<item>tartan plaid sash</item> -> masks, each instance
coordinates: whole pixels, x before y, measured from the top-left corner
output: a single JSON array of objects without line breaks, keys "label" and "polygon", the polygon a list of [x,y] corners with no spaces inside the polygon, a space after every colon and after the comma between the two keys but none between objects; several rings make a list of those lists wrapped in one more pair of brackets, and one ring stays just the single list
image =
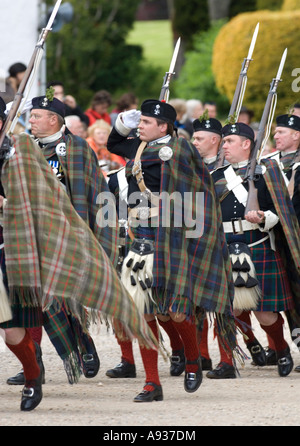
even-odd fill
[{"label": "tartan plaid sash", "polygon": [[[196,193],[203,193],[204,198],[203,219],[202,225],[203,233],[200,237],[188,238],[187,233],[192,229],[189,225],[189,221],[183,219],[181,227],[175,227],[174,218],[178,209],[174,202],[170,202],[171,221],[169,227],[165,227],[161,224],[157,227],[153,271],[153,288],[159,294],[165,294],[167,300],[181,298],[188,298],[193,307],[200,307],[207,311],[222,314],[231,314],[231,304],[233,297],[233,286],[231,276],[231,264],[223,231],[221,213],[212,178],[202,159],[194,147],[182,138],[176,139],[172,138],[167,144],[173,151],[173,155],[170,160],[163,162],[158,156],[161,145],[147,146],[142,155],[143,167],[154,160],[161,162],[161,193],[166,191],[170,197],[173,192],[179,192],[181,196],[186,215],[196,215],[197,209]],[[160,202],[160,222],[163,222],[163,208]],[[184,199],[186,192],[188,197],[188,201]]]},{"label": "tartan plaid sash", "polygon": [[291,324],[299,328],[300,318],[300,231],[298,222],[292,202],[290,199],[289,194],[277,162],[271,159],[262,159],[261,163],[265,165],[267,169],[264,175],[265,181],[272,198],[278,216],[280,220],[280,225],[277,224],[274,229],[277,243],[276,247],[280,253],[282,259],[288,276],[293,296],[295,309],[287,312],[287,314]]},{"label": "tartan plaid sash", "polygon": [[106,253],[95,237],[93,232],[74,209],[69,198],[36,143],[27,135],[23,134],[16,138],[15,154],[5,162],[2,171],[2,181],[7,199],[7,205],[4,210],[3,223],[7,274],[9,287],[9,293],[12,300],[17,296],[24,306],[40,306],[45,310],[56,300],[61,305],[65,304],[68,312],[76,317],[80,322],[85,323],[81,318],[83,306],[100,317],[113,318],[121,323],[130,337],[135,336],[143,343],[153,346],[157,344],[144,319],[137,310],[131,298],[119,280],[117,273]]}]

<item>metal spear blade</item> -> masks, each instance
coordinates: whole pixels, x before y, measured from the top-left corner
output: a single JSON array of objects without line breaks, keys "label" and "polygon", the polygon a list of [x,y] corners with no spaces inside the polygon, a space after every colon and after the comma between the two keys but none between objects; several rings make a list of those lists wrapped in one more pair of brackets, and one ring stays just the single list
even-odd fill
[{"label": "metal spear blade", "polygon": [[286,48],[283,53],[281,60],[276,77],[276,80],[280,80],[281,78],[281,76],[285,62],[287,55],[287,48]]},{"label": "metal spear blade", "polygon": [[179,50],[181,39],[180,37],[179,37],[176,44],[173,54],[172,59],[170,65],[169,71],[168,72],[173,74]]},{"label": "metal spear blade", "polygon": [[257,23],[255,30],[253,34],[252,40],[250,45],[248,53],[247,60],[251,60],[255,45],[259,28],[259,23]]},{"label": "metal spear blade", "polygon": [[51,31],[52,25],[57,14],[59,8],[62,1],[63,0],[57,0],[47,24],[46,29]]}]

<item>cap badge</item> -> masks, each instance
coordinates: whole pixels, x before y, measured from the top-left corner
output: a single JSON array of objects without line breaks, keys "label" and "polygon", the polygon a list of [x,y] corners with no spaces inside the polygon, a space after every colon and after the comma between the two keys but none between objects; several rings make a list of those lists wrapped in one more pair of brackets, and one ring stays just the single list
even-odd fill
[{"label": "cap badge", "polygon": [[42,108],[43,107],[47,107],[48,105],[48,99],[45,97],[44,97],[41,103]]},{"label": "cap badge", "polygon": [[290,126],[294,125],[294,118],[292,117],[290,117],[288,123],[289,127]]},{"label": "cap badge", "polygon": [[236,133],[237,129],[236,130],[236,125],[233,124],[231,127],[230,131],[232,132],[230,133]]},{"label": "cap badge", "polygon": [[206,119],[205,128],[210,128],[211,126],[210,122],[211,121],[207,120]]},{"label": "cap badge", "polygon": [[160,106],[158,103],[155,107],[154,113],[155,115],[159,115],[160,113]]}]

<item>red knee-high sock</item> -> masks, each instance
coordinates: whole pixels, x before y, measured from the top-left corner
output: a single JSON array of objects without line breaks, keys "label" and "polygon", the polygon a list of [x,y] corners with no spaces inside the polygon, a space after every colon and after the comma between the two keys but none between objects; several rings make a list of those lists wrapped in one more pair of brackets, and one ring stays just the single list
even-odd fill
[{"label": "red knee-high sock", "polygon": [[201,356],[202,357],[208,359],[210,359],[210,357],[208,349],[208,322],[206,316],[203,322],[203,326],[201,331],[197,330],[199,342],[199,348]]},{"label": "red knee-high sock", "polygon": [[114,321],[114,327],[116,334],[115,333],[116,338],[121,350],[121,360],[123,360],[131,364],[135,364],[133,353],[132,341],[129,339],[127,337],[123,327],[122,327],[121,323]]},{"label": "red knee-high sock", "polygon": [[[182,322],[175,322],[174,320],[174,325],[180,336],[183,342],[185,355],[187,361],[196,361],[199,356],[199,349],[197,340],[197,336],[196,325],[189,321],[185,320]],[[186,364],[186,369],[185,367],[186,372],[191,373],[196,373],[198,369],[198,364]]]},{"label": "red knee-high sock", "polygon": [[[140,345],[140,350],[143,363],[146,375],[145,382],[151,382],[155,384],[160,385],[160,381],[158,371],[158,354],[157,350],[147,348]],[[154,335],[158,340],[158,329],[157,325],[156,320],[148,321],[148,324]],[[153,386],[146,385],[144,389],[150,391],[154,390]]]},{"label": "red knee-high sock", "polygon": [[[251,327],[252,327],[250,315],[250,311],[243,311],[238,317],[237,315],[236,324],[240,329],[247,337],[249,339],[244,339],[245,343],[248,344],[254,341],[255,337]],[[239,321],[240,319],[241,323]]]},{"label": "red knee-high sock", "polygon": [[168,335],[170,340],[170,344],[173,352],[176,351],[182,350],[184,346],[182,340],[179,335],[173,323],[172,318],[167,321],[162,321],[158,319],[158,321],[161,326],[166,332]]},{"label": "red knee-high sock", "polygon": [[266,332],[269,337],[273,340],[275,349],[276,352],[280,352],[284,350],[288,345],[284,338],[283,333],[283,325],[284,321],[283,318],[280,313],[278,313],[278,317],[276,321],[271,325],[268,326],[260,324],[262,329]]},{"label": "red knee-high sock", "polygon": [[36,357],[35,350],[35,346],[33,341],[28,330],[26,328],[26,332],[24,337],[20,343],[16,345],[8,344],[6,343],[7,347],[11,350],[20,361],[22,363],[24,372],[25,380],[28,381],[38,378],[40,372],[40,368],[37,362]]},{"label": "red knee-high sock", "polygon": [[121,351],[121,359],[129,363],[129,364],[133,364],[135,363],[133,353],[132,341],[128,340],[129,341],[120,340],[117,336],[117,341],[120,347]]},{"label": "red knee-high sock", "polygon": [[267,334],[268,346],[270,349],[275,350],[275,345],[273,339],[266,333]]},{"label": "red knee-high sock", "polygon": [[34,341],[39,345],[41,344],[42,334],[42,327],[35,327],[33,328],[28,328],[28,330],[33,340]]},{"label": "red knee-high sock", "polygon": [[219,345],[220,357],[220,362],[224,362],[232,366],[233,365],[232,354],[231,354],[229,349],[226,350],[223,343],[221,341],[219,335],[217,335],[218,345]]}]

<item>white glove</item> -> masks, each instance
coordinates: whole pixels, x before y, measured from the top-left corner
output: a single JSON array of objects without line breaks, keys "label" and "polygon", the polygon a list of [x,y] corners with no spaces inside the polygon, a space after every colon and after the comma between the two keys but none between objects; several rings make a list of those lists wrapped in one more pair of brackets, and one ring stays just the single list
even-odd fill
[{"label": "white glove", "polygon": [[141,111],[135,109],[131,109],[133,110],[130,110],[123,112],[121,116],[122,118],[123,124],[127,127],[133,129],[137,128],[140,121]]}]

